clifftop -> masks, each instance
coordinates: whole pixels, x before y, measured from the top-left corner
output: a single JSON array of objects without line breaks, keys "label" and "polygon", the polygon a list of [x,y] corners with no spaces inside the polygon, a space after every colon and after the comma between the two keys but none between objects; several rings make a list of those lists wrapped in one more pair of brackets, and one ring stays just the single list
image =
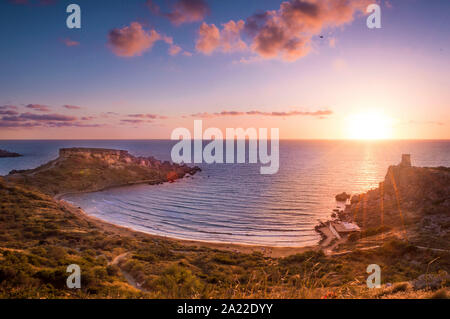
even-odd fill
[{"label": "clifftop", "polygon": [[199,168],[159,161],[153,157],[136,157],[123,150],[83,148],[60,149],[58,158],[35,169],[25,170],[13,170],[4,178],[9,181],[34,187],[43,192],[52,196],[66,193],[98,191],[107,188],[140,183],[156,184],[166,182],[172,182],[189,174],[193,175],[200,170]]},{"label": "clifftop", "polygon": [[117,157],[129,155],[128,151],[122,150],[107,149],[99,148],[63,148],[59,150],[59,156],[61,157],[80,156],[117,156]]}]

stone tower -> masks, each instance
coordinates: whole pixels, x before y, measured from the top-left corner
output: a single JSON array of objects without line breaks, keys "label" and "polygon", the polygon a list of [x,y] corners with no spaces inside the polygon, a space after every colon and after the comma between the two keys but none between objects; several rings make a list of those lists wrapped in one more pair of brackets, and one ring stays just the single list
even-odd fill
[{"label": "stone tower", "polygon": [[411,155],[409,154],[402,154],[402,162],[401,160],[400,166],[405,167],[410,167],[412,166],[411,161]]}]

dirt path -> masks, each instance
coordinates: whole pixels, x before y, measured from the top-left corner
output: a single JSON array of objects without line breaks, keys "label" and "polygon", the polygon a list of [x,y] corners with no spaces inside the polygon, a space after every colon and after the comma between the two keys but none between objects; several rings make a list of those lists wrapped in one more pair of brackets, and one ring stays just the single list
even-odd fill
[{"label": "dirt path", "polygon": [[134,288],[143,292],[149,292],[143,288],[142,288],[141,284],[136,281],[131,274],[130,274],[121,268],[119,264],[121,260],[122,260],[129,256],[130,252],[126,252],[124,253],[119,255],[115,257],[112,261],[107,264],[110,265],[117,265],[120,270],[124,278],[125,278],[129,285],[133,286]]},{"label": "dirt path", "polygon": [[122,259],[126,258],[129,254],[129,252],[127,252],[122,254],[121,254],[115,257],[114,258],[111,262],[108,263],[108,265],[118,265],[118,264]]}]

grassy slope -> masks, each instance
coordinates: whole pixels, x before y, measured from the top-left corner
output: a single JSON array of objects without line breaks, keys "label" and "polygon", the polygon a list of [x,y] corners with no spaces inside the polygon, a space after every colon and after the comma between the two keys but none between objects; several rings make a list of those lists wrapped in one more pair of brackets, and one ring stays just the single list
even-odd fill
[{"label": "grassy slope", "polygon": [[144,181],[153,184],[167,182],[170,177],[180,178],[192,170],[190,168],[167,164],[159,168],[151,168],[133,164],[123,164],[119,167],[112,167],[103,160],[92,158],[88,159],[74,156],[69,158],[59,159],[52,161],[37,168],[23,171],[6,176],[7,179],[19,184],[30,186],[47,194],[53,195],[71,192],[96,191],[101,189]]},{"label": "grassy slope", "polygon": [[[208,248],[184,246],[176,242],[130,231],[125,233],[114,227],[106,228],[94,221],[75,214],[48,196],[21,186],[5,183],[0,177],[0,298],[71,298],[86,297],[119,298],[206,298],[214,297],[229,298],[235,297],[254,298],[262,297],[273,298],[319,298],[323,296],[342,298],[375,297],[427,297],[430,293],[411,291],[407,289],[369,291],[364,286],[367,265],[377,262],[383,269],[383,282],[399,282],[413,279],[422,273],[449,269],[450,265],[448,254],[419,251],[403,242],[389,239],[383,247],[369,251],[359,251],[344,256],[328,257],[319,252],[310,252],[279,259],[264,257],[260,254],[243,254],[214,250]],[[65,287],[67,275],[65,268],[72,263],[80,265],[82,270],[82,289],[70,290]],[[142,285],[142,292],[127,283],[124,273]],[[117,265],[108,265],[116,256],[128,253]]]}]

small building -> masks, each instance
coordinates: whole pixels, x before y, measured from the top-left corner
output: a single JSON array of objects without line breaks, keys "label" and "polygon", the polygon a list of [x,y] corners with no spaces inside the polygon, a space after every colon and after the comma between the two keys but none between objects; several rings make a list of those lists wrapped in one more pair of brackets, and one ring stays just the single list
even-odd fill
[{"label": "small building", "polygon": [[339,222],[332,223],[334,227],[339,234],[346,234],[356,232],[360,232],[361,230],[359,226],[357,224],[353,223],[339,221]]}]

